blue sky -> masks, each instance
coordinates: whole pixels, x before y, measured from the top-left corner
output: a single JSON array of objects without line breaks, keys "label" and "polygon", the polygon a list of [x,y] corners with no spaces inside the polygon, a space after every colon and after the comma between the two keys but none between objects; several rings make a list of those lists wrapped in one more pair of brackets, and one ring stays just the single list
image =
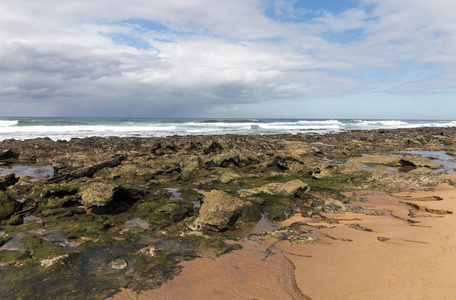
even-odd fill
[{"label": "blue sky", "polygon": [[424,0],[236,0],[226,1],[200,0],[181,0],[163,1],[153,0],[39,1],[0,1],[0,116],[88,116],[193,117],[364,118],[399,118],[454,119],[456,87],[456,2],[441,0],[428,1]]}]

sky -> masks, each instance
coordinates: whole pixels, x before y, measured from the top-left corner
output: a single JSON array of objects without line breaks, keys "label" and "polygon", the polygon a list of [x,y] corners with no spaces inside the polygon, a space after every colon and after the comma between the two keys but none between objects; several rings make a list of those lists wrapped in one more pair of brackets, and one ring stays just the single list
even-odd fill
[{"label": "sky", "polygon": [[253,117],[294,118],[456,119],[456,0],[233,0],[227,1],[205,0],[71,0],[0,0],[0,116],[81,116],[249,118]]}]

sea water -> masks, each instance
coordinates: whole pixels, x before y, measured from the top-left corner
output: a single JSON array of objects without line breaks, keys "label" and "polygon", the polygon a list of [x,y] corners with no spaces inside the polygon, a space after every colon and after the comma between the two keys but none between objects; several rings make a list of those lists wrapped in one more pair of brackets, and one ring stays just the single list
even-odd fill
[{"label": "sea water", "polygon": [[0,140],[11,139],[22,140],[40,137],[48,137],[54,140],[68,140],[72,138],[78,138],[95,136],[102,137],[116,136],[121,137],[162,137],[176,135],[186,136],[188,135],[263,134],[325,133],[364,129],[389,129],[427,127],[456,127],[456,121],[452,120],[373,120],[299,119],[159,119],[137,118],[62,118],[52,117],[42,118],[25,117],[19,118],[5,117],[0,119]]}]

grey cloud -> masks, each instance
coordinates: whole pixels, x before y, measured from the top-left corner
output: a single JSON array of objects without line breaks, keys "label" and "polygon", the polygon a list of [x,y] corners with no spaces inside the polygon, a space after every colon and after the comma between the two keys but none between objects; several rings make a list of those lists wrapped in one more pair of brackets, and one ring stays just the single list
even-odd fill
[{"label": "grey cloud", "polygon": [[[0,103],[15,105],[18,114],[47,111],[52,113],[70,115],[120,114],[166,116],[191,114],[195,116],[220,106],[286,100],[303,101],[375,91],[394,84],[387,92],[401,95],[414,91],[432,91],[451,88],[456,77],[448,70],[455,67],[456,59],[453,52],[456,41],[454,31],[456,20],[447,11],[444,1],[427,4],[423,1],[414,6],[412,0],[364,0],[376,5],[369,13],[362,7],[351,9],[338,15],[327,14],[307,23],[289,23],[271,19],[264,15],[266,0],[221,2],[205,0],[147,1],[134,0],[127,3],[121,0],[77,1],[70,2],[51,0],[37,2],[18,0],[0,2],[0,10],[8,12],[0,17],[0,26],[7,29],[0,31]],[[420,82],[409,82],[400,72],[410,61],[428,68],[436,68],[440,73]],[[129,46],[117,44],[108,37],[112,34],[133,35],[151,45],[150,49],[139,50]],[[359,40],[344,43],[326,41],[323,34],[339,34],[356,29],[364,30]],[[171,31],[135,27],[134,20],[150,20],[167,26]],[[294,11],[282,1],[277,1],[278,13],[305,14],[307,11]],[[8,113],[14,113],[14,108],[8,107]],[[371,71],[377,76],[368,76]]]}]

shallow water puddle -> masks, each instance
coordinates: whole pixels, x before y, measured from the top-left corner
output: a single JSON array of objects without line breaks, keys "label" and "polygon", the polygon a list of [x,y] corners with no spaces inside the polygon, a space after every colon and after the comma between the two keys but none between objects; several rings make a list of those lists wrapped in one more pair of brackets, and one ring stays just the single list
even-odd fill
[{"label": "shallow water puddle", "polygon": [[10,240],[1,247],[0,246],[0,251],[4,250],[15,251],[24,251],[26,250],[21,240],[24,236],[24,234],[22,233],[18,233],[20,234],[13,235],[11,240]]},{"label": "shallow water puddle", "polygon": [[269,220],[268,215],[268,213],[262,213],[262,217],[252,229],[251,233],[254,234],[259,234],[263,232],[264,231],[271,231],[280,228],[280,226],[276,224]]},{"label": "shallow water puddle", "polygon": [[40,218],[33,216],[28,216],[23,218],[23,222],[24,224],[31,223],[43,223],[43,222]]},{"label": "shallow water puddle", "polygon": [[52,167],[50,166],[36,166],[16,165],[11,165],[6,168],[4,167],[0,168],[0,176],[4,176],[13,173],[18,177],[23,176],[29,176],[34,179],[42,179],[51,177],[54,175],[54,171]]},{"label": "shallow water puddle", "polygon": [[456,163],[456,161],[454,157],[450,156],[444,151],[404,151],[402,152],[411,155],[418,155],[432,159],[436,162],[443,166],[442,170],[441,168],[435,171],[442,173],[443,172],[451,173],[455,173]]},{"label": "shallow water puddle", "polygon": [[29,233],[43,236],[42,238],[44,241],[48,241],[52,242],[57,245],[64,247],[78,247],[81,243],[69,241],[68,240],[65,236],[60,235],[60,230],[58,229],[38,229],[34,230],[31,230],[27,232]]},{"label": "shallow water puddle", "polygon": [[172,196],[168,199],[171,200],[183,200],[183,198],[181,196],[181,192],[179,192],[179,188],[166,188],[164,189],[168,191],[168,192],[172,194]]},{"label": "shallow water puddle", "polygon": [[122,230],[126,232],[133,228],[137,227],[143,229],[148,229],[150,225],[148,221],[143,220],[139,218],[133,218],[133,219],[126,221]]},{"label": "shallow water puddle", "polygon": [[363,163],[360,164],[365,168],[365,169],[370,171],[371,170],[375,170],[375,168],[370,167]]}]

